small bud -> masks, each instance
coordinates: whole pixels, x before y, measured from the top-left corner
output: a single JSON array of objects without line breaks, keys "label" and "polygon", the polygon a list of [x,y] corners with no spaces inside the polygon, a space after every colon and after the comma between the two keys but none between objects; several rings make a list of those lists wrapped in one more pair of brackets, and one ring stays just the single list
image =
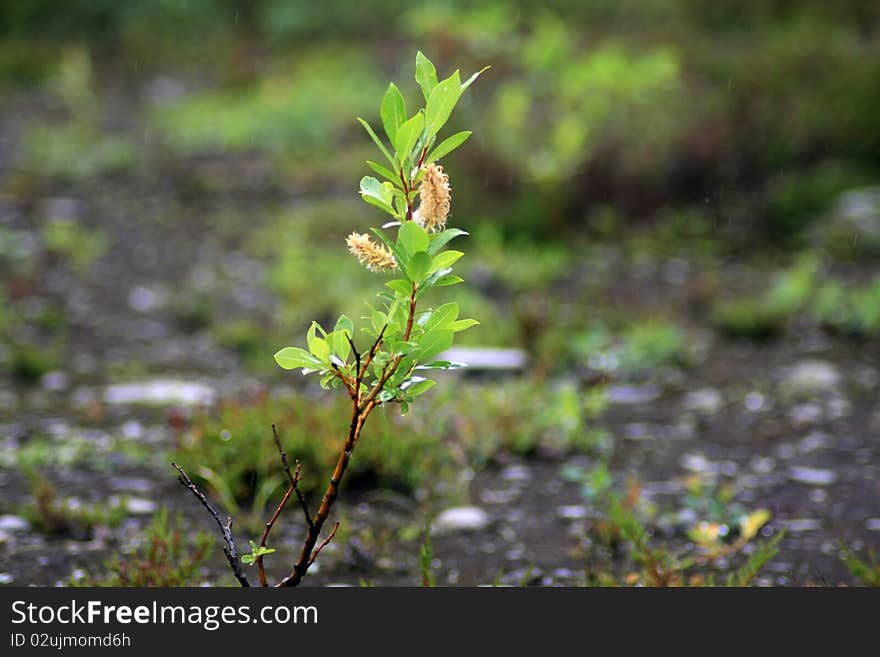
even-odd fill
[{"label": "small bud", "polygon": [[377,244],[366,234],[352,233],[346,240],[350,252],[365,266],[372,271],[385,271],[397,268],[397,263],[391,251],[384,246]]}]

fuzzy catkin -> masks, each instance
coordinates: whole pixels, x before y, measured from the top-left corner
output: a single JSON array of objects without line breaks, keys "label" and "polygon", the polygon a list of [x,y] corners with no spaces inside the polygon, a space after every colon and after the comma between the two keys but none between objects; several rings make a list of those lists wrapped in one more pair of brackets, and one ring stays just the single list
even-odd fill
[{"label": "fuzzy catkin", "polygon": [[448,176],[443,170],[442,166],[434,163],[430,163],[424,166],[424,176],[419,187],[420,204],[413,217],[421,226],[430,232],[435,232],[444,230],[451,205],[451,190]]},{"label": "fuzzy catkin", "polygon": [[346,238],[347,245],[351,253],[365,266],[372,271],[385,271],[397,268],[397,262],[390,250],[384,246],[376,243],[366,234],[359,234],[354,232]]}]

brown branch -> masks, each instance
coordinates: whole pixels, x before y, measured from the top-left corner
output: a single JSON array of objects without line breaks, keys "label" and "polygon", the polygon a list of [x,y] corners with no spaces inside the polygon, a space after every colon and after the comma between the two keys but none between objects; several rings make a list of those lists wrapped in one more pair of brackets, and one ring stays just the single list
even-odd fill
[{"label": "brown branch", "polygon": [[305,498],[298,486],[301,476],[301,465],[297,459],[295,473],[292,475],[286,453],[283,447],[275,424],[272,425],[273,433],[273,439],[279,452],[284,470],[289,482],[299,501],[305,517],[307,524],[311,527],[313,523]]},{"label": "brown branch", "polygon": [[[270,520],[266,523],[259,545],[261,547],[266,547],[266,543],[269,535],[282,510],[286,504],[295,488],[292,484],[287,490],[272,516]],[[263,564],[263,556],[261,553],[255,560],[258,570],[258,575],[262,587],[267,587],[268,583]]]},{"label": "brown branch", "polygon": [[355,377],[355,385],[358,389],[358,395],[359,393],[360,376],[361,362],[361,356],[352,339],[347,333],[346,336],[356,360]]},{"label": "brown branch", "polygon": [[178,481],[190,491],[211,515],[220,528],[225,544],[223,550],[235,577],[243,587],[251,586],[242,570],[231,529],[233,519],[229,516],[224,524],[221,519],[219,512],[211,506],[206,497],[196,486],[180,466],[172,461],[172,465],[178,472]]},{"label": "brown branch", "polygon": [[[290,574],[278,583],[278,587],[290,587],[297,586],[308,571],[321,549],[326,545],[336,532],[336,527],[320,546],[315,550],[321,530],[328,517],[339,492],[339,486],[350,462],[352,452],[357,442],[366,419],[376,405],[375,398],[399,364],[402,357],[398,356],[385,365],[382,376],[363,403],[359,404],[356,397],[353,401],[352,415],[346,440],[326,489],[317,513],[313,518],[303,543],[299,557]],[[416,294],[419,287],[414,284],[410,298],[410,308],[404,340],[408,340],[412,330],[416,307]],[[377,352],[384,336],[387,324],[380,332],[358,376],[359,382]]]},{"label": "brown branch", "polygon": [[356,390],[355,385],[342,371],[336,363],[331,363],[331,366],[345,386],[349,393],[352,398],[356,398]]},{"label": "brown branch", "polygon": [[329,534],[321,544],[315,549],[309,562],[309,565],[313,565],[319,554],[328,543],[332,540],[336,533],[340,525],[338,520]]}]

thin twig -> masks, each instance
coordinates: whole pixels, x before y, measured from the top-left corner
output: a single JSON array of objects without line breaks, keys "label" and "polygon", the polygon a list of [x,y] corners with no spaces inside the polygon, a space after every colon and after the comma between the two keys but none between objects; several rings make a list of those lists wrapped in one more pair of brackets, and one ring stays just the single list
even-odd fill
[{"label": "thin twig", "polygon": [[221,519],[219,512],[211,506],[206,497],[197,487],[181,467],[173,462],[172,466],[178,471],[178,481],[191,492],[211,515],[220,528],[225,545],[224,552],[235,577],[243,587],[251,586],[242,570],[231,529],[233,519],[228,516],[225,524]]},{"label": "thin twig", "polygon": [[298,486],[301,476],[301,466],[299,460],[296,461],[296,466],[295,473],[291,474],[286,452],[283,448],[276,426],[272,424],[274,442],[280,454],[282,465],[291,487],[295,493],[299,501],[307,523],[309,527],[312,527],[313,523],[305,498]]},{"label": "thin twig", "polygon": [[338,520],[329,534],[319,546],[314,551],[309,562],[309,566],[313,565],[319,554],[328,543],[332,540],[336,533],[340,525]]},{"label": "thin twig", "polygon": [[350,335],[346,334],[346,337],[349,343],[356,360],[356,368],[355,370],[356,378],[355,382],[357,386],[361,380],[359,375],[361,367],[361,356],[352,339]]},{"label": "thin twig", "polygon": [[[284,507],[289,499],[291,494],[295,490],[292,484],[287,490],[272,516],[270,520],[266,523],[259,547],[266,547],[266,543],[270,532]],[[258,575],[262,586],[267,588],[268,584],[263,563],[263,555],[261,554],[254,560],[258,568]]]}]

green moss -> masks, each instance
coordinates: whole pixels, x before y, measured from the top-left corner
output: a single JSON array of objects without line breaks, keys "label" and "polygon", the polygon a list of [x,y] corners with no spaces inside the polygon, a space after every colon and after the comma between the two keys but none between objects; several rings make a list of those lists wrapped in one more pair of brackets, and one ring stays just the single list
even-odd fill
[{"label": "green moss", "polygon": [[74,181],[81,181],[101,175],[128,171],[138,163],[138,155],[134,144],[125,137],[100,133],[86,126],[72,123],[59,125],[36,125],[28,128],[22,137],[21,148],[23,166],[31,173]]},{"label": "green moss", "polygon": [[[424,409],[401,418],[397,406],[378,408],[370,418],[351,461],[347,485],[357,486],[359,481],[366,485],[395,488],[410,493],[425,487],[454,485],[461,467],[483,465],[504,451],[527,454],[541,448],[563,451],[592,449],[598,436],[590,431],[589,422],[602,408],[601,399],[583,393],[571,383],[550,388],[539,398],[533,394],[532,383],[501,382],[490,386],[462,383],[453,390],[438,390],[424,397]],[[266,397],[248,403],[228,402],[212,413],[196,418],[193,428],[183,438],[174,459],[192,475],[208,485],[228,504],[236,506],[254,498],[267,481],[281,485],[279,456],[272,440],[272,422],[277,425],[289,458],[302,462],[302,487],[313,495],[323,490],[325,472],[336,463],[350,419],[350,401],[341,397],[327,403],[302,395],[290,395],[276,398]]]},{"label": "green moss", "polygon": [[126,553],[117,555],[103,565],[105,574],[88,574],[84,578],[72,580],[69,584],[77,586],[126,587],[171,587],[192,586],[198,584],[202,568],[207,562],[216,543],[212,536],[204,532],[193,532],[186,527],[180,516],[170,519],[167,510],[163,509],[156,514],[139,543]]}]

